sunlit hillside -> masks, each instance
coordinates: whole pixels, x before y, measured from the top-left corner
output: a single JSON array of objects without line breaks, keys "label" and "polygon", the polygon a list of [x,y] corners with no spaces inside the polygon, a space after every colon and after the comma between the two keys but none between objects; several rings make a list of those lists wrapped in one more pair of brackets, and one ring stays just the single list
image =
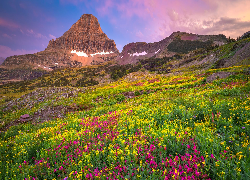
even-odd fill
[{"label": "sunlit hillside", "polygon": [[[61,87],[41,88],[20,97],[16,100],[7,101],[8,106],[2,106],[1,123],[2,128],[0,143],[0,172],[1,179],[154,179],[250,179],[250,147],[249,143],[250,129],[250,65],[223,68],[181,72],[173,74],[155,74],[144,72],[131,73],[113,83],[82,88],[76,87]],[[64,110],[65,115],[61,114],[52,117],[46,115],[47,110],[57,113]],[[18,118],[27,113],[29,117]],[[47,119],[41,118],[44,113]],[[4,123],[8,124],[8,128],[4,127]]]}]

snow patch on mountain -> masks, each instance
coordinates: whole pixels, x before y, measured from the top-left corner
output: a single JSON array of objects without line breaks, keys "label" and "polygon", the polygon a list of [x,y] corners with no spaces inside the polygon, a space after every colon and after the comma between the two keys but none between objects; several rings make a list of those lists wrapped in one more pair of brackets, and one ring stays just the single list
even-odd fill
[{"label": "snow patch on mountain", "polygon": [[104,52],[104,49],[103,52],[98,53],[100,52],[94,54],[90,54],[93,58],[93,56],[98,54],[102,55],[114,53],[115,52],[110,51],[112,52]]},{"label": "snow patch on mountain", "polygon": [[132,54],[128,53],[129,54],[131,55],[129,56],[135,56],[146,55],[148,53],[144,51],[140,53],[136,53],[138,52]]},{"label": "snow patch on mountain", "polygon": [[78,51],[78,53],[76,50],[72,50],[71,53],[76,53],[78,55],[76,56],[81,56],[88,57],[88,55],[82,51]]}]

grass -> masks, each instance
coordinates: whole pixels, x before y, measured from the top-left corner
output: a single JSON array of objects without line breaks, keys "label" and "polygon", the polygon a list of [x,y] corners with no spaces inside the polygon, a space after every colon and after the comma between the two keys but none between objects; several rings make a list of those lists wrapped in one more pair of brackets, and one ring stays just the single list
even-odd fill
[{"label": "grass", "polygon": [[234,42],[229,43],[219,47],[212,51],[215,52],[216,52],[219,59],[220,60],[222,59],[231,57],[246,44],[249,42],[250,42],[250,38],[245,38],[247,39],[244,39]]},{"label": "grass", "polygon": [[[249,143],[250,129],[250,94],[249,74],[245,73],[249,66],[236,66],[231,68],[215,69],[200,72],[190,71],[185,72],[180,75],[150,75],[145,74],[143,79],[132,82],[125,78],[109,84],[89,87],[78,93],[76,97],[60,98],[60,94],[53,94],[46,100],[42,102],[37,102],[35,108],[43,107],[45,102],[68,106],[72,103],[86,105],[92,108],[69,113],[65,118],[58,118],[42,123],[36,123],[31,122],[10,127],[7,131],[0,133],[0,165],[0,179],[146,179],[250,179],[250,147]],[[206,79],[210,74],[221,71],[228,71],[236,73],[224,79],[218,79],[210,83],[206,83]],[[6,121],[9,114],[8,123],[21,113],[3,114],[1,122]],[[27,109],[23,106],[18,111],[31,114],[35,109]],[[133,92],[133,96],[129,97],[125,94]]]}]

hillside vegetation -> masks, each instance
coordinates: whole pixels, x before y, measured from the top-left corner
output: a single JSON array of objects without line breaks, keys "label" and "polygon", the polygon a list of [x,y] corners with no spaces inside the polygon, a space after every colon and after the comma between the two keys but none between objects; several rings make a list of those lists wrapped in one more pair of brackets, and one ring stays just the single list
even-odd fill
[{"label": "hillside vegetation", "polygon": [[[12,117],[4,117],[8,122],[22,114],[31,114],[41,106],[45,108],[48,104],[55,106],[61,105],[65,107],[73,104],[83,108],[73,113],[68,113],[65,118],[54,117],[43,122],[33,121],[12,126],[6,131],[1,133],[0,149],[1,153],[1,177],[7,179],[22,179],[26,178],[45,179],[92,179],[116,178],[143,179],[147,178],[158,179],[181,177],[193,177],[197,179],[248,179],[250,170],[250,147],[249,143],[250,121],[250,101],[249,66],[240,66],[223,69],[209,70],[197,74],[190,72],[185,74],[168,76],[160,75],[154,77],[140,76],[141,80],[130,82],[125,79],[106,85],[98,87],[86,88],[81,91],[76,88],[63,88],[60,92],[55,90],[42,101],[37,101],[37,97],[33,97],[35,103],[29,107],[18,104],[12,107]],[[233,74],[224,79],[217,79],[208,83],[206,79],[219,72],[232,72]],[[72,91],[72,95],[68,97],[61,95]],[[42,88],[40,93],[48,90]],[[22,98],[33,96],[29,94]]]},{"label": "hillside vegetation", "polygon": [[239,63],[238,66],[223,67],[218,61],[232,57],[232,52],[240,50],[240,44],[250,42],[248,38],[209,50],[199,49],[187,55],[179,54],[171,58],[153,59],[144,60],[135,65],[120,66],[112,64],[60,70],[47,74],[38,79],[6,84],[0,87],[1,100],[0,113],[1,124],[0,141],[0,179],[6,179],[150,179],[250,179],[250,146],[249,142],[250,130],[250,66],[246,58],[243,65],[241,60],[233,63]]}]

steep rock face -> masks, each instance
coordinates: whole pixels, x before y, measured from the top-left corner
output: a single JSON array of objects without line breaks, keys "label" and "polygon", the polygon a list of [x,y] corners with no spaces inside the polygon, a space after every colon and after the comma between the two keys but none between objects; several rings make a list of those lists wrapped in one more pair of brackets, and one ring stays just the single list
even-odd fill
[{"label": "steep rock face", "polygon": [[[123,50],[120,54],[116,59],[117,63],[120,64],[126,64],[131,63],[133,64],[137,62],[141,59],[144,59],[152,57],[157,58],[161,58],[165,56],[167,57],[172,56],[178,52],[174,51],[169,51],[168,47],[171,43],[178,40],[180,41],[184,41],[191,42],[191,44],[195,44],[195,42],[198,42],[203,45],[204,44],[209,41],[211,44],[216,45],[222,45],[226,43],[227,42],[227,38],[223,35],[200,35],[177,31],[179,32],[174,32],[168,37],[158,42],[150,43],[142,42],[130,43],[124,46]],[[195,46],[194,49],[196,48]]]},{"label": "steep rock face", "polygon": [[97,19],[97,18],[90,14],[84,14],[74,25],[60,37],[56,39],[57,40],[52,39],[45,50],[34,54],[23,55],[19,56],[13,56],[9,57],[4,61],[3,66],[7,68],[21,68],[19,67],[27,68],[27,67],[36,69],[37,68],[41,68],[45,70],[52,70],[57,67],[70,67],[97,64],[114,59],[119,53],[119,52],[114,41],[109,39],[105,33],[104,34]]},{"label": "steep rock face", "polygon": [[97,18],[90,14],[85,14],[74,24],[73,24],[71,28],[67,31],[60,37],[55,40],[52,39],[49,43],[48,47],[45,49],[62,49],[71,50],[82,51],[87,54],[92,54],[100,52],[113,52],[118,53],[118,51],[115,44],[113,40],[110,40],[107,36],[102,30],[98,21]]}]

